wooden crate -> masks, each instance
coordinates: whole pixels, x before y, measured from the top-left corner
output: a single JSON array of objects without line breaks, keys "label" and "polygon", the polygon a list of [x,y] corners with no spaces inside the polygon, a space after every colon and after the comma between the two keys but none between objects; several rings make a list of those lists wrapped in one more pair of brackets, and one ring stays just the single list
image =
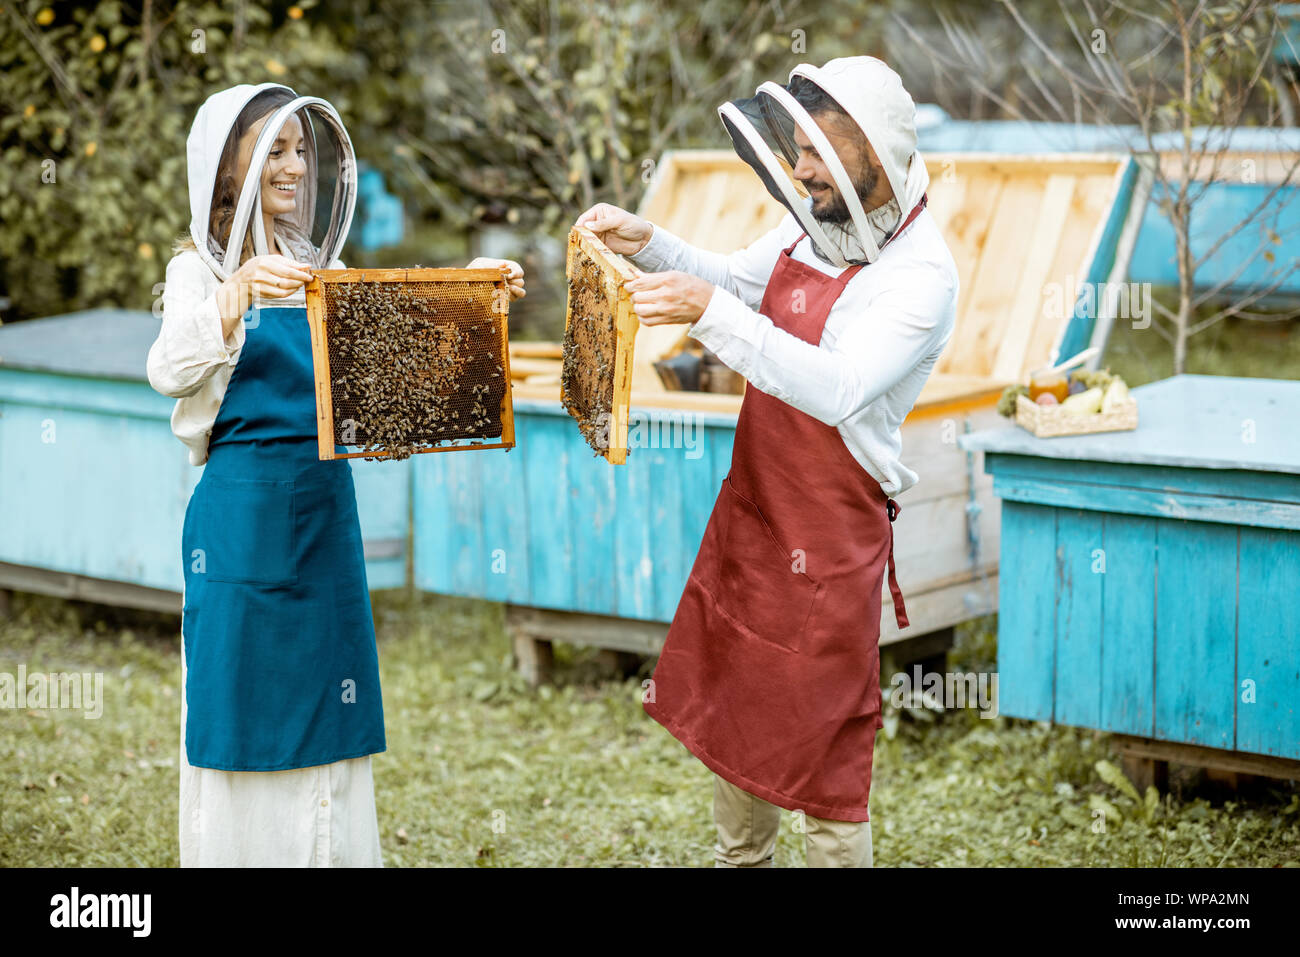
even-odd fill
[{"label": "wooden crate", "polygon": [[570,231],[566,271],[568,286],[563,364],[560,382],[560,401],[575,420],[588,444],[611,464],[623,464],[628,456],[628,430],[633,357],[639,324],[624,284],[638,274],[623,257],[610,251],[590,230],[576,226]]},{"label": "wooden crate", "polygon": [[[306,304],[312,340],[320,459],[394,457],[393,450],[339,451],[366,435],[356,399],[339,388],[339,373],[349,362],[341,348],[342,328],[336,318],[345,290],[374,284],[415,297],[427,309],[414,316],[425,341],[411,342],[407,355],[423,363],[416,371],[395,371],[385,388],[398,388],[397,376],[445,374],[449,385],[438,389],[438,398],[446,396],[449,416],[411,437],[417,452],[514,447],[514,432],[508,339],[508,293],[505,269],[316,269],[306,288]],[[456,363],[453,372],[442,369],[449,361]]]},{"label": "wooden crate", "polygon": [[[1291,410],[1300,405],[1300,382],[1182,374],[1132,390],[1144,413],[1139,432],[1040,439],[1005,425],[963,438],[965,448],[981,450],[1003,506],[998,633],[999,705],[1003,715],[1079,726],[1173,744],[1300,761],[1300,682],[1295,653],[1300,621],[1300,434],[1290,426]],[[1235,767],[1246,773],[1276,774],[1285,767],[1256,762]],[[1178,751],[1148,752],[1148,758],[1183,761]],[[1243,440],[1244,421],[1268,441]]]},{"label": "wooden crate", "polygon": [[1048,437],[1131,430],[1136,429],[1138,424],[1137,400],[1131,399],[1126,403],[1109,411],[1083,415],[1063,411],[1059,405],[1040,405],[1023,395],[1017,396],[1015,422],[1037,437]]}]

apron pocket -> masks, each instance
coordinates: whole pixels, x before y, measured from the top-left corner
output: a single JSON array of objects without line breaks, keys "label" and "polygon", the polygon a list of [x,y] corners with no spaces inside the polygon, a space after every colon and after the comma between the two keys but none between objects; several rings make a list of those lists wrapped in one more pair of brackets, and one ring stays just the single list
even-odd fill
[{"label": "apron pocket", "polygon": [[195,548],[203,548],[206,580],[279,587],[297,584],[295,491],[293,482],[205,476],[200,480],[204,490],[194,522],[196,536],[188,547],[191,554]]},{"label": "apron pocket", "polygon": [[726,526],[718,565],[717,604],[734,623],[753,636],[791,651],[799,651],[803,633],[821,590],[821,585],[795,569],[796,557],[777,540],[756,505],[736,492],[729,479],[723,483],[723,494],[727,503]]}]

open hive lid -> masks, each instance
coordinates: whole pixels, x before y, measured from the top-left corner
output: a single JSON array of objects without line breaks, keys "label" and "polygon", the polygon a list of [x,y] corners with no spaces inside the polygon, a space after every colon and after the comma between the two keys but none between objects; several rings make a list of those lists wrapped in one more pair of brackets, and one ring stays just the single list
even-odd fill
[{"label": "open hive lid", "polygon": [[[925,156],[930,175],[928,208],[949,246],[959,272],[960,288],[955,330],[915,407],[936,409],[954,403],[992,403],[1007,384],[1023,380],[1034,370],[1088,346],[1094,315],[1068,332],[1082,285],[1108,279],[1129,214],[1136,171],[1128,155],[1081,153],[1010,156],[986,153],[936,153]],[[730,150],[691,150],[665,153],[638,213],[704,250],[727,253],[740,249],[780,222],[787,211],[764,190],[750,168]],[[738,411],[741,396],[657,391],[645,385],[655,375],[651,363],[682,348],[688,325],[643,327],[637,335],[632,405]],[[519,384],[515,395],[550,399],[557,393],[554,384]]]}]

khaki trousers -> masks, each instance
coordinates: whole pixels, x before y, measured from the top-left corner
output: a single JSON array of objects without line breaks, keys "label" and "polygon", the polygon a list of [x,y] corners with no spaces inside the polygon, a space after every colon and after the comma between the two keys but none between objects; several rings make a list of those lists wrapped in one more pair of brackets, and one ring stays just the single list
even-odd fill
[{"label": "khaki trousers", "polygon": [[[772,867],[782,809],[732,784],[714,774],[714,815],[718,838],[715,850],[715,867]],[[844,822],[804,816],[807,867],[873,867],[871,826],[869,822]]]}]

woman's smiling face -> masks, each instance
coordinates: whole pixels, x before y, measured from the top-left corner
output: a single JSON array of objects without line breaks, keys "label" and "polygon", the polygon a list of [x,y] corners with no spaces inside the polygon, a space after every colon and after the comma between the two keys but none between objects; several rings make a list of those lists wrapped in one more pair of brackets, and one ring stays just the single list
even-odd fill
[{"label": "woman's smiling face", "polygon": [[[297,190],[307,171],[302,123],[295,113],[286,121],[270,151],[261,176],[261,203],[263,215],[272,217],[293,212],[296,206]],[[253,123],[244,136],[239,148],[238,182],[242,183],[247,174],[254,145],[270,114]]]}]

